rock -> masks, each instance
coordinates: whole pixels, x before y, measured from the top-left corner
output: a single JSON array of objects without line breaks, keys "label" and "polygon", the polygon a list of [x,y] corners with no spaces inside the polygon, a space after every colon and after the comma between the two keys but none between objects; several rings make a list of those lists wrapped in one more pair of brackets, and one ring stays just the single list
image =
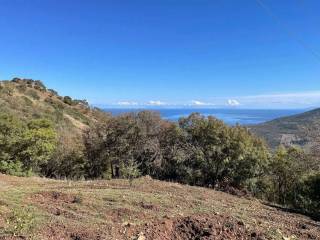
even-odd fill
[{"label": "rock", "polygon": [[143,232],[140,232],[139,236],[138,234],[138,239],[136,240],[146,240],[146,238]]}]

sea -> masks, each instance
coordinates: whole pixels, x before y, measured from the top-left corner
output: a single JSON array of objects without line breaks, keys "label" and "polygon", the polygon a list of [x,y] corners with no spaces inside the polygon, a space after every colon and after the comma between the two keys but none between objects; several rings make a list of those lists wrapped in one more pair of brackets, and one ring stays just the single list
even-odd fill
[{"label": "sea", "polygon": [[186,117],[192,113],[198,112],[204,116],[213,116],[224,121],[226,124],[233,125],[237,124],[244,125],[253,125],[266,122],[278,118],[297,114],[307,111],[304,109],[274,109],[270,110],[264,109],[214,109],[192,108],[181,108],[177,109],[167,108],[149,109],[151,108],[144,109],[142,108],[140,109],[108,108],[103,110],[109,112],[113,115],[119,115],[130,112],[137,112],[145,110],[150,110],[159,112],[162,118],[171,121],[178,121],[182,117]]}]

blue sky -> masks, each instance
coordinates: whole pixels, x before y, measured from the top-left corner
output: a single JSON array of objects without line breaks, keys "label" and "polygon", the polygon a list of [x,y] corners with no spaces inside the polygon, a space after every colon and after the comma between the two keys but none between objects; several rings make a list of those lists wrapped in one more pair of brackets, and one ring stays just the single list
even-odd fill
[{"label": "blue sky", "polygon": [[46,85],[57,90],[62,95],[88,99],[91,104],[133,107],[142,105],[155,106],[178,106],[264,108],[299,108],[320,106],[320,1],[314,0],[141,0],[0,0],[0,79],[9,79],[16,76],[43,80]]}]

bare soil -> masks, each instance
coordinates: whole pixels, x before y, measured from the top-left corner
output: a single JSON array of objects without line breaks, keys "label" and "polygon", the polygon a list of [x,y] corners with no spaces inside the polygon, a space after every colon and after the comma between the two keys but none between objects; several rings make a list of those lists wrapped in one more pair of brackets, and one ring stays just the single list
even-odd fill
[{"label": "bare soil", "polygon": [[59,181],[40,178],[22,178],[0,175],[0,240],[23,239],[30,239],[51,240],[55,239],[68,240],[97,240],[101,239],[148,240],[176,240],[243,239],[261,240],[268,239],[309,239],[320,239],[320,223],[306,216],[284,211],[280,208],[269,206],[244,194],[229,194],[204,188],[187,186],[175,183],[162,182],[146,177],[135,180],[132,187],[126,180],[94,181]]}]

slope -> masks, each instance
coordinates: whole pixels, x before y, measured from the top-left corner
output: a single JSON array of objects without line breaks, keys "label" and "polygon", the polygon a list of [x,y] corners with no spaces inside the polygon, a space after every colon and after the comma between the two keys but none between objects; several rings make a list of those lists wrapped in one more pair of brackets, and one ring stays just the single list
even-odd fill
[{"label": "slope", "polygon": [[63,97],[58,94],[55,90],[47,89],[41,81],[37,81],[30,79],[25,79],[15,78],[10,81],[6,80],[0,82],[0,112],[12,115],[20,119],[25,120],[40,118],[45,118],[51,120],[55,125],[56,129],[59,134],[60,138],[66,138],[70,141],[77,141],[81,138],[82,132],[92,124],[103,119],[106,115],[105,113],[95,108],[91,108],[85,100],[74,100],[67,96]]},{"label": "slope", "polygon": [[19,178],[0,174],[0,239],[76,239],[80,240],[89,239],[137,239],[141,240],[200,239],[320,239],[320,223],[298,214],[286,212],[278,208],[265,205],[259,201],[248,197],[239,197],[208,189],[158,181],[145,177],[135,180],[132,186],[125,180],[93,181],[62,181],[39,178]]},{"label": "slope", "polygon": [[316,109],[300,114],[292,116],[280,118],[264,123],[254,126],[250,126],[250,130],[259,136],[265,139],[272,148],[279,146],[279,144],[288,145],[298,145],[308,150],[313,147],[319,144],[318,140],[320,135],[320,109]]}]

